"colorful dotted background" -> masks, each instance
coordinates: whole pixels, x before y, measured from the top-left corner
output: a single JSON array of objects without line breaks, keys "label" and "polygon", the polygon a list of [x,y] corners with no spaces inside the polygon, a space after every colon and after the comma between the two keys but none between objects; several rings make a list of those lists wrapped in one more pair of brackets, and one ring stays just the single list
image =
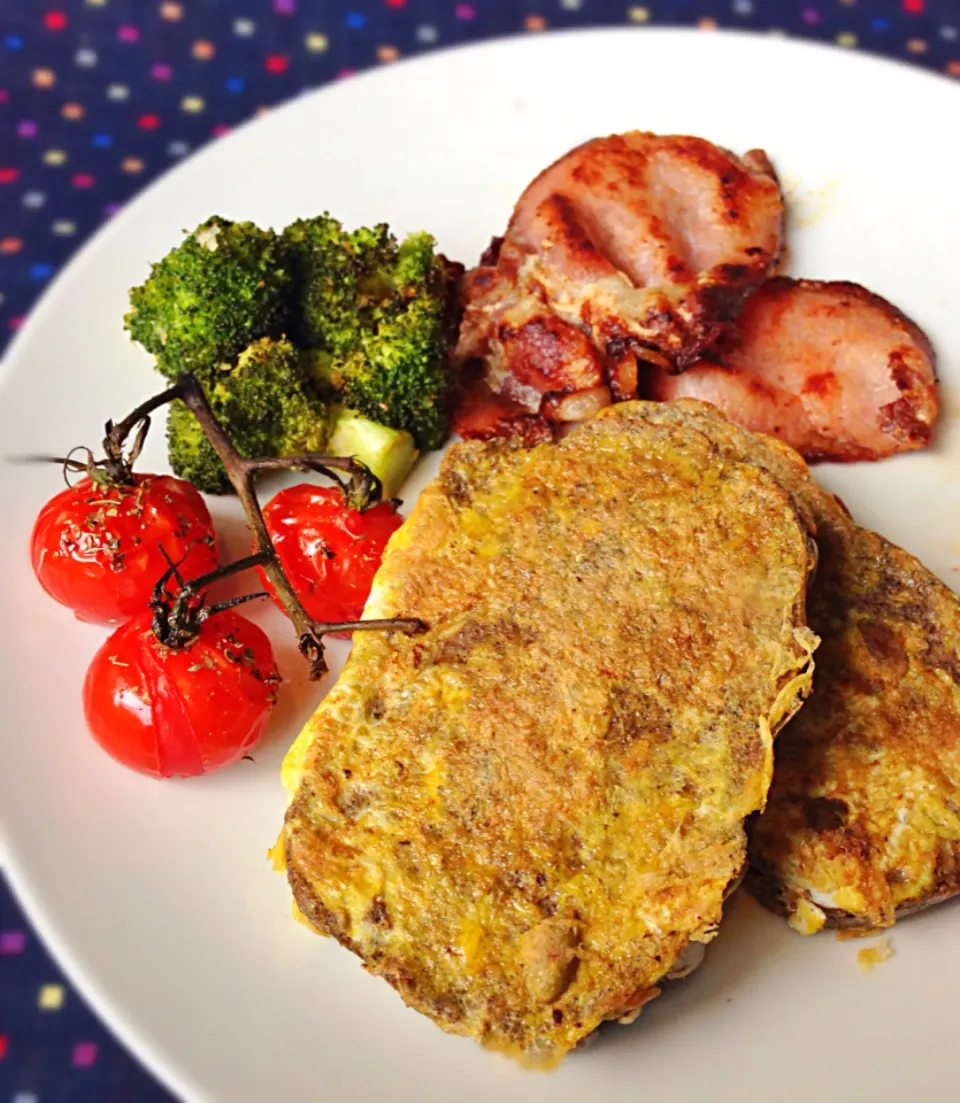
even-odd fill
[{"label": "colorful dotted background", "polygon": [[[236,125],[306,89],[349,77],[362,69],[466,41],[575,26],[688,25],[710,31],[722,26],[813,38],[913,62],[957,79],[960,75],[960,0],[650,0],[642,5],[620,0],[0,0],[0,353],[58,270],[91,233],[159,173]],[[112,1039],[52,963],[0,878],[0,1103],[152,1103],[171,1099]]]}]

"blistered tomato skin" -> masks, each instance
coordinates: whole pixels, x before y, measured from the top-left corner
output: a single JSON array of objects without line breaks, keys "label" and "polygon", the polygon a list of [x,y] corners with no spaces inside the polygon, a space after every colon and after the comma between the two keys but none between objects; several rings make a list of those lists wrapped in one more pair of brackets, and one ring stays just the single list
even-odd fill
[{"label": "blistered tomato skin", "polygon": [[[307,612],[317,622],[353,621],[360,619],[388,540],[404,521],[389,502],[381,502],[362,513],[347,507],[340,489],[301,484],[279,492],[263,509],[266,523],[284,571]],[[272,585],[261,572],[264,586],[276,600]]]},{"label": "blistered tomato skin", "polygon": [[58,602],[72,609],[80,620],[102,624],[119,624],[145,609],[155,584],[168,568],[161,547],[178,565],[184,579],[196,578],[217,567],[217,540],[212,520],[202,497],[189,483],[168,475],[135,475],[135,486],[98,486],[87,477],[54,497],[43,507],[35,523],[31,540],[32,567],[43,589]]},{"label": "blistered tomato skin", "polygon": [[190,777],[219,770],[241,759],[259,741],[275,703],[280,680],[268,638],[257,625],[232,610],[216,613],[202,624],[197,640],[182,650],[173,651],[158,643],[151,629],[151,614],[146,611],[116,630],[97,652],[86,675],[83,697],[86,720],[95,740],[119,763],[155,778]]}]

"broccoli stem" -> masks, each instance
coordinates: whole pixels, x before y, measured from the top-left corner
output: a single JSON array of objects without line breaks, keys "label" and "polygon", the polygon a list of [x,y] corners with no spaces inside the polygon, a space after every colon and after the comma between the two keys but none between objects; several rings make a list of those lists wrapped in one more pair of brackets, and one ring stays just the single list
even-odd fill
[{"label": "broccoli stem", "polygon": [[420,455],[411,434],[403,430],[392,429],[373,421],[354,411],[335,405],[330,407],[331,431],[327,443],[328,450],[335,455],[350,457],[363,463],[379,480],[383,489],[383,497],[392,498],[396,496]]}]

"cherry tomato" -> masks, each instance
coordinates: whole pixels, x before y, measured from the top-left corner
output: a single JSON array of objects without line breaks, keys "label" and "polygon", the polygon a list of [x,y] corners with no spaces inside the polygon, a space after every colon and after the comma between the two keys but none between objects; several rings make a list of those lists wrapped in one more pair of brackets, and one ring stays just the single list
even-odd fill
[{"label": "cherry tomato", "polygon": [[[300,484],[279,492],[264,508],[264,517],[284,572],[309,615],[316,621],[350,621],[360,619],[388,539],[404,522],[390,502],[381,502],[362,513],[348,507],[340,489]],[[264,586],[277,601],[272,585],[261,570]]]},{"label": "cherry tomato", "polygon": [[179,565],[183,578],[196,578],[218,566],[215,528],[203,499],[192,485],[170,475],[135,475],[135,486],[103,486],[85,478],[48,501],[38,516],[31,538],[32,568],[45,591],[57,601],[73,610],[80,620],[104,624],[124,622],[145,608],[154,586],[167,569],[160,547]]},{"label": "cherry tomato", "polygon": [[97,652],[87,672],[83,695],[86,720],[96,740],[114,758],[124,765],[156,778],[193,776],[217,770],[238,760],[259,740],[275,702],[279,677],[268,638],[258,626],[230,609],[214,614],[201,624],[198,638],[182,650],[171,650],[158,642],[151,628],[151,612],[145,611],[116,630]]}]

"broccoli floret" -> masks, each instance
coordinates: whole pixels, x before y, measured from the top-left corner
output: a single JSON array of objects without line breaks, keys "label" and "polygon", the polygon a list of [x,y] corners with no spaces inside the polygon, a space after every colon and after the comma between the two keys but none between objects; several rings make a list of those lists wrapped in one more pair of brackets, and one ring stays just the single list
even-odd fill
[{"label": "broccoli floret", "polygon": [[435,241],[426,233],[411,234],[399,246],[385,225],[348,232],[327,215],[294,223],[285,232],[296,267],[299,292],[297,343],[312,350],[314,377],[345,405],[386,426],[409,431],[420,449],[440,448],[449,434],[449,375],[445,358],[455,335],[451,308],[458,269],[435,252]]},{"label": "broccoli floret", "polygon": [[169,461],[174,472],[194,485],[198,489],[209,494],[226,494],[231,492],[231,485],[219,457],[207,439],[194,416],[180,400],[171,403],[168,409],[167,426],[167,437]]},{"label": "broccoli floret", "polygon": [[186,237],[185,241],[152,267],[147,281],[130,292],[131,311],[125,316],[125,327],[134,339],[155,356],[159,370],[170,379],[183,371],[192,372],[205,387],[212,386],[223,365],[233,363],[242,350],[258,337],[281,335],[286,327],[292,301],[293,278],[284,239],[271,231],[265,231],[248,222],[237,223],[213,216]]},{"label": "broccoli floret", "polygon": [[355,346],[361,332],[362,323],[359,313],[363,302],[379,289],[379,274],[388,269],[396,250],[396,244],[385,224],[346,232],[338,221],[325,214],[315,218],[298,220],[287,227],[283,235],[295,267],[299,301],[293,326],[294,337],[299,346],[320,348],[340,356],[349,353]]},{"label": "broccoli floret", "polygon": [[[212,410],[237,450],[245,457],[273,457],[323,451],[330,433],[330,418],[326,403],[303,375],[299,354],[289,341],[260,338],[242,352],[234,369],[220,372],[214,385],[205,388]],[[193,483],[198,489],[211,493],[225,493],[231,489],[224,469],[193,415],[179,401],[172,403],[168,420],[169,461],[175,473]]]}]

